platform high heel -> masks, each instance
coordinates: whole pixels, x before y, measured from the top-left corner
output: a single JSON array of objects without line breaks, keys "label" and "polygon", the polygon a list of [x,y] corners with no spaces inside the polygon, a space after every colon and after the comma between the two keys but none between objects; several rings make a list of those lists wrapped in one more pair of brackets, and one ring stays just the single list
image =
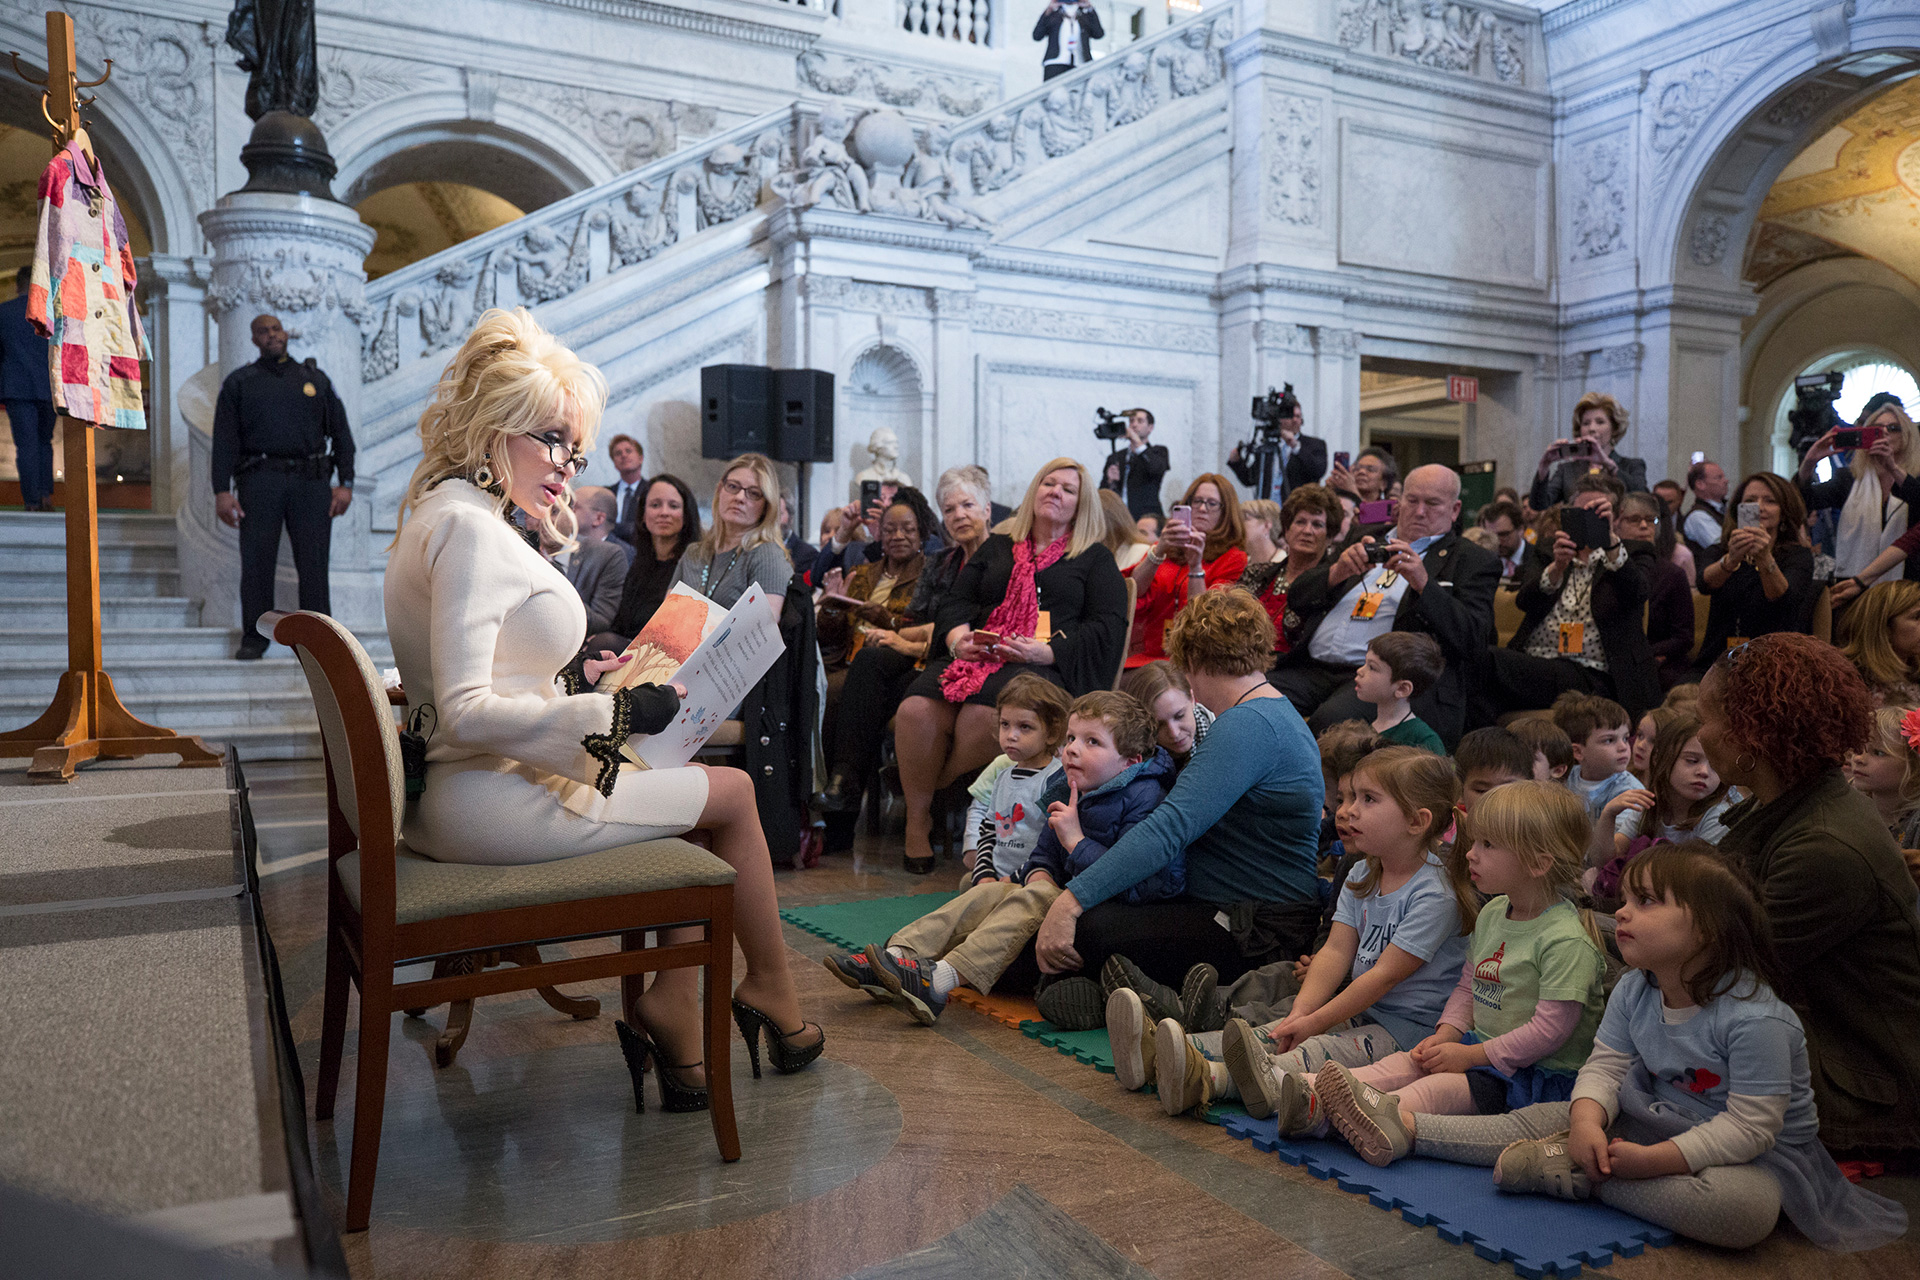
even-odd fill
[{"label": "platform high heel", "polygon": [[791,1074],[802,1070],[819,1057],[824,1048],[824,1032],[813,1044],[798,1046],[791,1043],[791,1036],[803,1035],[807,1028],[818,1024],[805,1023],[790,1036],[781,1032],[777,1023],[772,1017],[736,998],[731,1003],[735,1021],[747,1045],[754,1078],[761,1078],[760,1049],[761,1034],[764,1029],[769,1058],[776,1070],[783,1074]]},{"label": "platform high heel", "polygon": [[637,1112],[644,1113],[644,1083],[649,1057],[655,1069],[661,1095],[661,1109],[666,1112],[677,1113],[705,1110],[709,1108],[709,1091],[705,1086],[689,1086],[676,1077],[678,1072],[697,1069],[701,1064],[668,1065],[659,1047],[646,1033],[636,1030],[622,1020],[616,1020],[615,1027],[621,1049],[632,1080]]}]

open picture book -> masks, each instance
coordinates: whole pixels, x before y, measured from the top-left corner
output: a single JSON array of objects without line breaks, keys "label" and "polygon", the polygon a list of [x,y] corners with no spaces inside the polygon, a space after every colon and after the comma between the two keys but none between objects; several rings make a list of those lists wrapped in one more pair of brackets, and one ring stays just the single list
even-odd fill
[{"label": "open picture book", "polygon": [[643,768],[673,768],[686,764],[784,651],[784,643],[764,591],[753,585],[729,611],[684,584],[676,583],[653,615],[625,650],[631,661],[605,675],[597,687],[603,691],[644,684],[682,684],[688,691],[673,722],[661,732],[631,740],[622,747],[627,759]]}]

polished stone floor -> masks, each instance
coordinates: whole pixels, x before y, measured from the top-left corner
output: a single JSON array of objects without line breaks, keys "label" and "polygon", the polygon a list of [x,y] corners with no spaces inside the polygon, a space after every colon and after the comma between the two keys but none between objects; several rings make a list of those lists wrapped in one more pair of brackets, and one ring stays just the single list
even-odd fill
[{"label": "polished stone floor", "polygon": [[[637,1114],[612,1030],[615,983],[573,992],[600,996],[607,1012],[576,1023],[530,995],[483,999],[455,1066],[436,1071],[431,1050],[444,1009],[393,1023],[389,1095],[371,1229],[344,1241],[356,1277],[839,1277],[979,1280],[1015,1276],[1257,1280],[1261,1277],[1507,1277],[1514,1273],[1194,1121],[1167,1119],[1150,1095],[1129,1095],[1105,1077],[967,1008],[954,1007],[930,1030],[839,985],[819,967],[824,941],[787,929],[806,1012],[828,1030],[827,1055],[805,1074],[752,1081],[737,1044],[733,1065],[744,1159],[720,1164],[704,1115]],[[247,770],[261,842],[264,896],[310,1089],[321,1016],[324,781],[315,765],[256,765]],[[1738,1255],[1683,1243],[1608,1266],[1620,1280],[1684,1277],[1920,1277],[1920,1242],[1913,1238],[1869,1255],[1827,1255],[1784,1226],[1758,1248]],[[787,905],[946,888],[900,871],[897,854],[863,838],[853,854],[827,857],[815,870],[778,873]],[[311,1127],[320,1177],[338,1205],[349,1151],[354,1038],[350,1029],[338,1121]],[[1920,1213],[1920,1179],[1884,1178],[1875,1186]]]}]

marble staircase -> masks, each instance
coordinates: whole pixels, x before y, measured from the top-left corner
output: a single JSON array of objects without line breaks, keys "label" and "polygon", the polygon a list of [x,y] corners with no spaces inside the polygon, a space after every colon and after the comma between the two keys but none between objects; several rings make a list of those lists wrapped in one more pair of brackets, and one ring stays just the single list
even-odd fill
[{"label": "marble staircase", "polygon": [[[304,674],[290,651],[275,645],[260,662],[238,662],[231,657],[239,638],[233,629],[200,625],[198,604],[181,593],[175,522],[162,514],[111,511],[100,514],[103,662],[127,708],[144,720],[203,738],[209,745],[236,744],[244,760],[316,758],[320,753],[319,734]],[[0,511],[0,598],[7,600],[5,628],[0,628],[0,727],[15,728],[30,722],[44,709],[67,662],[65,523],[61,515]],[[384,631],[359,635],[378,667],[392,664]]]}]

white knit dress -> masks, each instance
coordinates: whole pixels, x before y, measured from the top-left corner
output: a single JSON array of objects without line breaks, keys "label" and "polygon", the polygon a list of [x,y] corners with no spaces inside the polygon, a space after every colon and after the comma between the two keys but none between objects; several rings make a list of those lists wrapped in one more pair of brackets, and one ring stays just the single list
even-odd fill
[{"label": "white knit dress", "polygon": [[589,691],[568,694],[565,673],[585,634],[585,609],[575,589],[499,515],[490,496],[463,480],[448,480],[431,491],[410,514],[389,559],[384,586],[385,611],[393,650],[411,708],[431,705],[425,794],[408,805],[403,834],[409,849],[440,861],[513,865],[556,860],[684,832],[693,826],[707,803],[707,775],[696,767],[649,771],[620,763],[615,696]]}]

